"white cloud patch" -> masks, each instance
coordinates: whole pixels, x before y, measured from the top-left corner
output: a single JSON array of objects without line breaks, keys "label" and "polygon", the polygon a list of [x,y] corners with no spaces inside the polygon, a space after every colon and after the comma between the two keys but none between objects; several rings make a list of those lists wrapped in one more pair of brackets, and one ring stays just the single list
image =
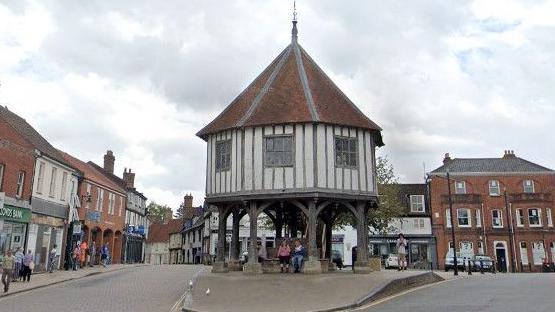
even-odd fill
[{"label": "white cloud patch", "polygon": [[[7,1],[0,5],[0,102],[25,117],[56,146],[83,159],[102,163],[102,154],[109,148],[115,152],[117,174],[130,167],[135,171],[137,184],[150,199],[176,207],[185,193],[194,193],[196,205],[202,203],[204,189],[205,143],[194,134],[230,103],[290,41],[290,5],[278,0],[262,1],[94,1],[48,1]],[[339,86],[368,116],[382,126],[386,146],[378,152],[389,155],[404,182],[422,182],[424,162],[428,171],[438,166],[446,151],[457,157],[499,157],[504,149],[513,149],[520,156],[549,167],[555,167],[555,149],[545,148],[551,139],[551,125],[555,117],[555,79],[554,2],[503,1],[358,1],[307,0],[298,3],[300,43]]]}]

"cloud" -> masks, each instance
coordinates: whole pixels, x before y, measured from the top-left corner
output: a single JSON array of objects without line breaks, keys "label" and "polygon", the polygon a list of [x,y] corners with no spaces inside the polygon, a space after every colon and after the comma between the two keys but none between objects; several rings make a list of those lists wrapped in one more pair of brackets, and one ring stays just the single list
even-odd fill
[{"label": "cloud", "polygon": [[[116,171],[121,174],[124,167],[134,168],[138,185],[150,199],[176,207],[185,193],[194,193],[196,205],[202,202],[204,193],[205,143],[193,135],[229,104],[290,41],[291,7],[282,1],[146,1],[48,1],[4,1],[0,6],[0,102],[25,117],[55,145],[83,159],[101,163],[104,150],[111,149],[116,153]],[[555,117],[555,42],[552,38],[555,24],[550,13],[555,10],[554,2],[498,1],[358,1],[306,0],[298,3],[300,43],[348,96],[372,119],[382,127],[386,146],[378,152],[390,157],[402,180],[408,182],[422,182],[424,162],[428,171],[439,166],[444,153],[449,152],[456,157],[500,157],[504,149],[514,149],[518,155],[548,167],[555,167],[555,149],[546,148],[551,140],[550,126]]]}]

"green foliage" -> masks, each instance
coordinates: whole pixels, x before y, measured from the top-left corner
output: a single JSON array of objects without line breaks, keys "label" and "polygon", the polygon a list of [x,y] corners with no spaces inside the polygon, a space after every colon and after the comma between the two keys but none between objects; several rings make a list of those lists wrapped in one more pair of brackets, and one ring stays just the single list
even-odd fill
[{"label": "green foliage", "polygon": [[[398,183],[398,179],[395,174],[394,169],[387,156],[379,156],[376,160],[376,166],[377,180],[379,195],[379,202],[378,209],[370,209],[368,213],[369,225],[373,231],[380,233],[387,232],[388,226],[392,219],[399,217],[403,214],[404,208],[400,202],[398,196],[400,189]],[[337,217],[333,228],[340,229],[347,225],[356,226],[356,219],[350,211],[341,211]]]},{"label": "green foliage", "polygon": [[169,206],[165,205],[159,205],[153,201],[147,206],[148,212],[148,217],[151,222],[156,223],[167,221],[167,219],[170,219],[173,213],[171,208]]}]

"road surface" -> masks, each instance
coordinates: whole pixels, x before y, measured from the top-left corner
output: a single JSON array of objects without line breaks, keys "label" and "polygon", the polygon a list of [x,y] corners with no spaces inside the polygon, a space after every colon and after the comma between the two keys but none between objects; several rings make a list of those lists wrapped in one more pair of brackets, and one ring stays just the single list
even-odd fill
[{"label": "road surface", "polygon": [[432,312],[448,311],[455,312],[478,311],[482,312],[529,311],[540,312],[555,311],[555,274],[551,273],[537,274],[500,274],[474,275],[470,277],[465,277],[440,283],[433,286],[420,289],[373,306],[369,308],[356,309],[360,311],[372,312],[377,311],[383,312],[392,311],[405,312],[403,311],[417,312],[421,311]]},{"label": "road surface", "polygon": [[202,270],[203,266],[177,265],[157,265],[136,267],[97,275],[8,296],[0,299],[0,311],[51,311],[56,312],[69,311],[74,312],[143,311],[169,311],[185,292],[188,282],[198,271]]}]

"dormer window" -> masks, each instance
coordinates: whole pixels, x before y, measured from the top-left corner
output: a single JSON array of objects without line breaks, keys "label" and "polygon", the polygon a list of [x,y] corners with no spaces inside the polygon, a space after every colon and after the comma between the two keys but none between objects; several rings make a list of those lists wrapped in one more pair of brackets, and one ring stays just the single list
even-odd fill
[{"label": "dormer window", "polygon": [[410,195],[410,202],[411,212],[416,212],[416,213],[420,212],[425,212],[424,201],[424,195]]},{"label": "dormer window", "polygon": [[356,138],[345,137],[335,136],[335,167],[348,167],[353,168],[358,166],[358,143]]},{"label": "dormer window", "polygon": [[278,167],[293,166],[293,136],[289,135],[285,136],[269,136],[265,138],[265,166],[274,167]]},{"label": "dormer window", "polygon": [[465,181],[456,181],[455,184],[455,193],[458,194],[466,194],[466,186]]},{"label": "dormer window", "polygon": [[215,166],[217,171],[226,171],[230,169],[231,161],[231,140],[228,140],[224,141],[216,142],[216,152],[215,154],[216,158],[216,162]]},{"label": "dormer window", "polygon": [[523,183],[523,192],[526,193],[534,193],[534,181],[532,180],[524,180]]}]

